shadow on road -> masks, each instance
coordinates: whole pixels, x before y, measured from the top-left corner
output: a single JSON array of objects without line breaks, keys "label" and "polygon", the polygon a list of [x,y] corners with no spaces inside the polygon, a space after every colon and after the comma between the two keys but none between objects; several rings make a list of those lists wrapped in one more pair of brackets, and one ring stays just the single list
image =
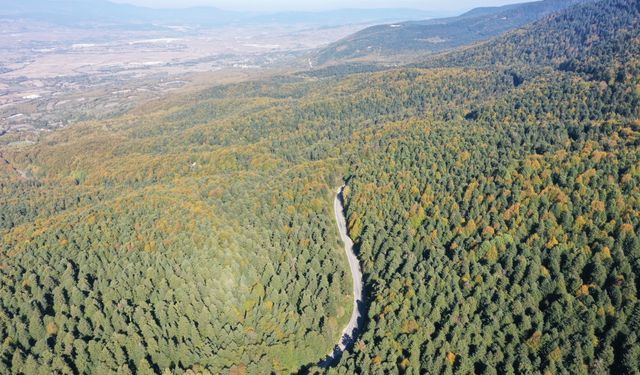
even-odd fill
[{"label": "shadow on road", "polygon": [[356,330],[355,328],[351,335],[344,335],[341,340],[341,342],[344,346],[345,350],[341,350],[339,345],[334,346],[334,351],[318,364],[317,366],[326,369],[335,366],[340,360],[344,352],[350,350],[355,344],[361,332],[361,328],[364,327],[365,319],[365,311],[367,306],[364,302],[359,300],[357,303],[357,307],[359,314]]}]

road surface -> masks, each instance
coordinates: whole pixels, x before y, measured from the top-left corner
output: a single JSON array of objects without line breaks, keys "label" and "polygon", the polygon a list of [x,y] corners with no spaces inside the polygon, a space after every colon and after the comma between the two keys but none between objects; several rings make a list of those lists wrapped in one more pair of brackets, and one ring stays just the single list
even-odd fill
[{"label": "road surface", "polygon": [[343,198],[343,193],[344,185],[337,190],[334,205],[335,218],[348,260],[352,276],[353,292],[353,308],[351,317],[347,325],[343,330],[339,341],[334,350],[320,365],[324,367],[328,367],[335,363],[340,357],[347,347],[353,344],[355,331],[357,331],[361,313],[361,309],[363,305],[362,292],[363,287],[361,270],[359,262],[353,250],[353,242],[349,236],[346,223],[346,219],[344,215]]}]

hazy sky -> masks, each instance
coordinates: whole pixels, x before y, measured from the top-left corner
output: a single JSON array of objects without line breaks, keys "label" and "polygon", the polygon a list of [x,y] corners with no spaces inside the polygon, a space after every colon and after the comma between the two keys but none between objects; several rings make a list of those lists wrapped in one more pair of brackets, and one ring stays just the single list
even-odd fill
[{"label": "hazy sky", "polygon": [[201,5],[212,6],[232,10],[276,11],[289,10],[321,10],[341,8],[402,8],[406,7],[426,10],[449,11],[459,11],[481,6],[500,5],[519,2],[525,2],[529,0],[442,0],[112,0],[112,1],[152,7],[181,7]]}]

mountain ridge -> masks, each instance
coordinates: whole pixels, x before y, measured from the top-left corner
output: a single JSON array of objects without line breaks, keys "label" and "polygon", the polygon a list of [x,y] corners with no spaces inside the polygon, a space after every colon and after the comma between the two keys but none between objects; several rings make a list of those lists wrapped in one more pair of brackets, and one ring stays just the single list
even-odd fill
[{"label": "mountain ridge", "polygon": [[436,53],[489,39],[508,31],[516,29],[567,7],[592,0],[544,0],[526,3],[514,4],[497,7],[488,7],[476,8],[456,17],[418,21],[410,21],[394,24],[377,25],[365,29],[332,44],[316,53],[314,57],[317,64],[326,64],[338,61],[382,58],[383,60],[395,56]]}]

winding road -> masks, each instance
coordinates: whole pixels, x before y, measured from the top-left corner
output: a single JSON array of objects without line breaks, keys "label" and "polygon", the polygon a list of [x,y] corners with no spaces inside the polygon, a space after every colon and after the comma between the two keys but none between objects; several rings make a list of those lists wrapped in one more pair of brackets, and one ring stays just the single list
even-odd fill
[{"label": "winding road", "polygon": [[337,190],[334,202],[334,207],[335,217],[341,239],[344,244],[345,252],[347,256],[352,276],[353,292],[353,308],[351,317],[347,325],[343,330],[340,340],[334,349],[320,365],[324,367],[328,367],[336,363],[343,353],[354,341],[354,335],[358,329],[363,305],[362,291],[363,287],[361,268],[358,259],[353,250],[353,242],[349,236],[346,223],[346,219],[344,215],[343,196],[344,185]]}]

